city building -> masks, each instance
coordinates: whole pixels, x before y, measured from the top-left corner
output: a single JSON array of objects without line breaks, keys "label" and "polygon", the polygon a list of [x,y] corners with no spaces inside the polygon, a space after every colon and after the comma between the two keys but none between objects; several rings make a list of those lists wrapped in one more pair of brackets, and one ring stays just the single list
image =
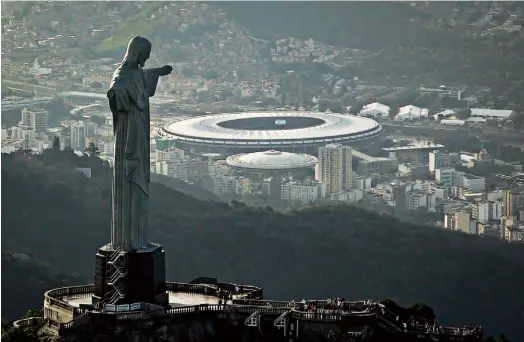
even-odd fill
[{"label": "city building", "polygon": [[504,228],[504,239],[509,242],[512,243],[523,243],[524,241],[524,225],[520,225],[518,226],[508,226]]},{"label": "city building", "polygon": [[502,202],[498,201],[486,201],[482,202],[476,203],[472,205],[472,217],[476,219],[480,223],[486,223],[491,221],[500,220],[502,217]]},{"label": "city building", "polygon": [[357,202],[363,199],[364,197],[364,191],[359,189],[351,189],[349,190],[345,190],[331,194],[330,199],[335,201],[352,202]]},{"label": "city building", "polygon": [[468,190],[472,193],[477,193],[485,191],[485,178],[477,176],[471,174],[467,174],[462,172],[456,172],[454,177],[455,179],[455,184],[463,188]]},{"label": "city building", "polygon": [[7,128],[2,127],[1,130],[1,141],[4,142],[8,140],[9,138],[9,136]]},{"label": "city building", "polygon": [[524,218],[520,216],[520,211],[524,209],[524,187],[517,187],[513,188],[504,190],[502,198],[503,204],[503,216],[508,217],[517,217],[517,219],[521,220]]},{"label": "city building", "polygon": [[325,185],[321,182],[312,180],[300,181],[294,181],[291,179],[283,180],[281,187],[281,199],[294,201],[292,200],[300,201],[304,203],[311,203],[325,197]]},{"label": "city building", "polygon": [[477,223],[475,219],[471,219],[471,213],[463,211],[458,212],[450,213],[445,215],[444,222],[444,227],[447,229],[458,231],[469,234],[477,234]]},{"label": "city building", "polygon": [[435,208],[435,198],[434,194],[417,190],[407,191],[404,198],[404,202],[405,208],[412,210],[416,210],[421,208],[425,208],[428,210]]},{"label": "city building", "polygon": [[230,176],[226,175],[224,176],[216,176],[212,177],[213,181],[213,185],[214,193],[218,195],[223,194],[233,194],[242,195],[249,191],[250,182],[248,178],[239,176]]},{"label": "city building", "polygon": [[460,171],[456,171],[455,168],[449,167],[445,168],[439,168],[435,169],[435,180],[447,188],[452,189],[453,185],[459,187],[469,191],[471,193],[477,193],[485,191],[485,178],[477,176]]},{"label": "city building", "polygon": [[71,147],[73,150],[82,152],[85,150],[86,146],[86,126],[84,122],[80,121],[71,124],[70,128],[71,130]]},{"label": "city building", "polygon": [[435,181],[439,183],[446,187],[447,189],[451,189],[454,183],[454,176],[456,172],[457,171],[453,168],[439,168],[435,169]]},{"label": "city building", "polygon": [[282,180],[278,177],[270,177],[263,180],[262,179],[261,186],[261,190],[262,196],[266,197],[268,199],[273,200],[277,200],[281,199],[281,190]]},{"label": "city building", "polygon": [[48,113],[45,109],[31,108],[23,108],[21,113],[22,119],[22,123],[23,125],[31,127],[37,134],[46,132],[48,128]]},{"label": "city building", "polygon": [[325,184],[325,192],[326,196],[330,196],[333,193],[339,192],[343,190],[350,189],[352,186],[353,171],[352,170],[352,150],[350,147],[339,144],[330,144],[328,145],[319,147],[318,161],[315,178],[319,181]]},{"label": "city building", "polygon": [[22,148],[28,149],[36,144],[36,133],[32,127],[30,126],[20,124],[9,129],[11,132],[10,136],[11,138],[11,142],[17,145]]},{"label": "city building", "polygon": [[186,159],[179,160],[156,160],[155,165],[154,173],[176,178],[183,180],[188,180],[189,174],[189,161]]},{"label": "city building", "polygon": [[391,173],[395,173],[398,168],[398,160],[394,158],[375,157],[361,152],[355,149],[352,149],[352,154],[353,162],[352,166],[358,174],[363,175],[370,175],[374,173],[384,174]]},{"label": "city building", "polygon": [[85,125],[86,132],[85,133],[86,137],[93,137],[97,135],[98,124],[91,122],[86,122]]},{"label": "city building", "polygon": [[183,160],[185,157],[185,153],[183,150],[175,148],[165,149],[159,149],[157,145],[156,151],[155,149],[156,157],[156,161],[170,161]]},{"label": "city building", "polygon": [[440,144],[436,144],[430,141],[412,141],[405,145],[389,147],[382,148],[382,150],[388,153],[390,158],[396,158],[400,161],[416,162],[428,163],[428,152],[436,150],[440,150],[445,149],[445,146]]},{"label": "city building", "polygon": [[191,158],[188,162],[188,177],[192,179],[198,179],[205,176],[209,175],[209,161],[200,159]]},{"label": "city building", "polygon": [[359,177],[355,177],[353,181],[353,186],[355,189],[364,190],[369,190],[371,187],[371,177],[367,177],[357,176]]},{"label": "city building", "polygon": [[471,117],[480,117],[485,119],[502,120],[507,120],[511,119],[515,114],[515,111],[511,110],[492,109],[480,108],[470,108],[471,112]]},{"label": "city building", "polygon": [[455,165],[460,164],[461,160],[460,154],[456,153],[450,153],[452,154],[445,153],[439,150],[436,150],[429,152],[429,172],[434,173],[436,169],[449,167]]},{"label": "city building", "polygon": [[114,142],[111,140],[99,140],[98,145],[99,151],[101,155],[113,155],[114,153]]},{"label": "city building", "polygon": [[463,90],[461,89],[457,89],[444,86],[442,86],[438,88],[429,88],[421,86],[419,89],[421,95],[439,94],[437,95],[442,98],[445,97],[453,98],[458,100],[462,100],[462,95]]}]

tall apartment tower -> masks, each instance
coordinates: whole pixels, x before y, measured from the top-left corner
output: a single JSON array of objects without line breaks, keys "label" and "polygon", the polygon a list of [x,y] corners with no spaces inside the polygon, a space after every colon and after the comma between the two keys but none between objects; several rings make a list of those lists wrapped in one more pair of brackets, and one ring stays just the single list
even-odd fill
[{"label": "tall apartment tower", "polygon": [[83,152],[85,150],[86,146],[86,126],[84,122],[80,121],[79,122],[73,123],[71,126],[71,148],[75,150],[75,151],[79,151]]},{"label": "tall apartment tower", "polygon": [[28,126],[32,128],[37,134],[46,132],[48,128],[48,113],[45,109],[27,108],[22,108],[22,123],[24,126]]},{"label": "tall apartment tower", "polygon": [[515,188],[504,190],[503,195],[503,216],[508,217],[518,217],[516,218],[523,221],[524,218],[520,217],[520,210],[524,209],[524,187],[515,187]]},{"label": "tall apartment tower", "polygon": [[333,193],[339,192],[346,189],[350,189],[352,186],[353,171],[352,170],[352,151],[350,147],[339,144],[330,144],[325,146],[319,147],[318,162],[316,172],[316,179],[324,183],[326,196],[327,198]]}]

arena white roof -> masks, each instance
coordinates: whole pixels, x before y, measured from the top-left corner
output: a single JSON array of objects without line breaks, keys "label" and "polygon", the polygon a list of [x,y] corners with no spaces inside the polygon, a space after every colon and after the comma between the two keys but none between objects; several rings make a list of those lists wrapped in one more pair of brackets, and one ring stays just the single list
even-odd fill
[{"label": "arena white roof", "polygon": [[[353,141],[370,138],[383,132],[383,128],[375,120],[352,115],[330,114],[319,112],[256,112],[209,115],[182,119],[165,125],[161,130],[160,134],[170,138],[198,144],[227,145],[254,147],[258,145],[271,146],[289,144],[311,145]],[[321,124],[311,127],[288,129],[249,130],[226,128],[219,125],[220,123],[242,119],[269,118],[274,117],[277,122],[280,118],[299,117],[322,120]]]},{"label": "arena white roof", "polygon": [[233,167],[252,169],[279,170],[294,169],[315,166],[319,160],[315,157],[310,155],[276,151],[274,150],[269,150],[269,151],[250,153],[239,154],[231,156],[226,159],[227,164]]},{"label": "arena white roof", "polygon": [[390,107],[386,105],[376,102],[363,106],[362,110],[360,111],[359,115],[363,116],[371,114],[374,115],[379,114],[382,116],[389,116]]}]

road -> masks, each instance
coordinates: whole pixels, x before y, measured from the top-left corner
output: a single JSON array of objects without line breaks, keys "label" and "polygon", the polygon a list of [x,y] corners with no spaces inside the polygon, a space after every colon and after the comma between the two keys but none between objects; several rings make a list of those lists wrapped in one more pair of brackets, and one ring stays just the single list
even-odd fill
[{"label": "road", "polygon": [[52,96],[56,95],[59,91],[55,88],[38,85],[27,83],[20,82],[6,79],[2,79],[2,87],[10,87],[27,91],[36,91],[40,97],[45,95]]}]

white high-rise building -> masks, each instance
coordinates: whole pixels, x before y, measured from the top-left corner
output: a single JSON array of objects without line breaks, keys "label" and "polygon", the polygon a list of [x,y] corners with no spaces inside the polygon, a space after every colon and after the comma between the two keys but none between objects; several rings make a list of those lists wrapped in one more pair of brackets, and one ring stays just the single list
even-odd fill
[{"label": "white high-rise building", "polygon": [[318,162],[316,169],[316,179],[325,184],[325,196],[329,197],[333,193],[337,193],[352,187],[353,172],[352,169],[352,151],[350,147],[339,144],[330,144],[325,146],[319,147]]},{"label": "white high-rise building", "polygon": [[438,150],[434,150],[436,151],[429,152],[429,172],[434,173],[436,169],[438,169],[450,166],[451,164],[450,158],[449,154],[444,153]]},{"label": "white high-rise building", "polygon": [[86,146],[86,126],[84,122],[80,121],[75,123],[71,124],[71,147],[73,150],[82,152],[85,150]]},{"label": "white high-rise building", "polygon": [[89,137],[92,137],[97,135],[97,130],[98,126],[96,123],[90,122],[86,122],[88,123],[85,123],[86,128],[86,132],[85,135]]},{"label": "white high-rise building", "polygon": [[502,217],[502,201],[487,201],[474,204],[472,208],[472,217],[477,219],[478,222],[482,223],[486,223],[490,221],[499,221]]},{"label": "white high-rise building", "polygon": [[48,128],[48,112],[42,109],[28,108],[22,108],[22,123],[24,126],[28,126],[32,128],[37,134],[46,132]]}]

